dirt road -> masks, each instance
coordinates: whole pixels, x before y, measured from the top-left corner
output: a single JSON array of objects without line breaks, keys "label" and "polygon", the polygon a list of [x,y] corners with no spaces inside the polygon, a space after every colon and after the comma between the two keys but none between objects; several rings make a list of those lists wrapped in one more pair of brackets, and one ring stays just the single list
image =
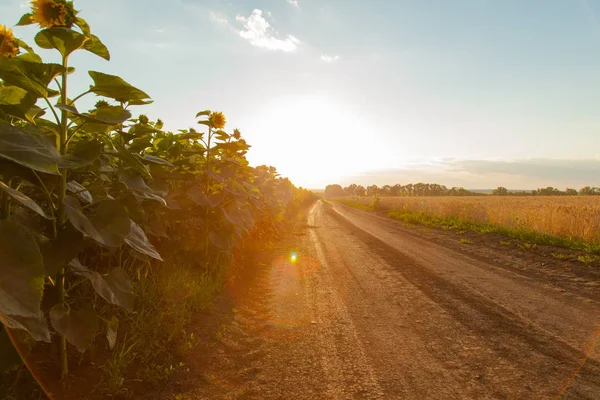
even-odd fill
[{"label": "dirt road", "polygon": [[[180,399],[552,399],[561,396],[566,399],[600,399],[600,348],[594,346],[600,335],[600,283],[597,272],[574,271],[557,262],[544,264],[534,257],[519,258],[510,252],[462,244],[452,235],[409,228],[368,212],[319,202],[310,210],[307,227],[282,249],[282,255],[271,266],[265,266],[257,280],[245,291],[233,289],[229,296],[234,311],[231,317],[223,320],[218,338],[207,351],[197,350],[187,362],[189,370],[180,387]],[[297,252],[296,263],[290,260],[291,252]]]}]

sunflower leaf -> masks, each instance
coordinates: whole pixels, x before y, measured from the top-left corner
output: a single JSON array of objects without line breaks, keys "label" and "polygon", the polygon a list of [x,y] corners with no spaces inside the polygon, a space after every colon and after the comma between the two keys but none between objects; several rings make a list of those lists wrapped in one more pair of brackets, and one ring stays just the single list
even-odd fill
[{"label": "sunflower leaf", "polygon": [[69,28],[57,27],[52,27],[52,28],[41,30],[35,37],[35,41],[38,46],[45,49],[55,49],[59,51],[63,57],[66,57],[75,51],[83,47],[86,42],[90,40],[89,38],[82,34]]}]

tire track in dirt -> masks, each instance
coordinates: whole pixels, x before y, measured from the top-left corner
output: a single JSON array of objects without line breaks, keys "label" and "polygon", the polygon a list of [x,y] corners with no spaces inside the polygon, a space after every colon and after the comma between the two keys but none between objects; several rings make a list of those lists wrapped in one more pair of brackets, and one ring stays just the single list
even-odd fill
[{"label": "tire track in dirt", "polygon": [[[270,264],[257,269],[254,279],[242,280],[228,289],[222,305],[216,307],[211,345],[200,346],[187,358],[188,372],[181,383],[178,399],[515,399],[553,399],[569,383],[564,399],[600,399],[600,362],[593,357],[588,359],[573,381],[568,382],[585,356],[581,347],[571,345],[589,334],[584,329],[593,325],[595,304],[552,290],[536,280],[524,280],[518,275],[500,272],[482,256],[476,260],[443,247],[431,247],[403,231],[390,231],[387,225],[372,221],[368,232],[319,202],[311,211],[307,225],[279,246]],[[591,320],[573,325],[571,331],[563,329],[563,325],[544,325],[558,299],[568,299],[562,307]],[[498,290],[475,286],[497,283],[515,282],[511,290],[520,295],[501,299]],[[548,302],[537,321],[529,319],[529,310],[547,296]],[[297,252],[298,260],[292,263],[289,254]],[[403,245],[391,245],[387,240],[395,240]],[[174,392],[160,398],[172,400]],[[565,332],[573,332],[572,338],[564,338]],[[536,293],[522,292],[529,287]],[[573,314],[567,321],[577,321]],[[438,248],[438,255],[429,253]]]}]

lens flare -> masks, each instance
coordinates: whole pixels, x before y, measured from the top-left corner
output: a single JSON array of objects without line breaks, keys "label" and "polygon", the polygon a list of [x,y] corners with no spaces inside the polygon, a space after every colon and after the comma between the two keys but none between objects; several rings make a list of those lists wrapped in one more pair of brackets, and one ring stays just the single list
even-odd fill
[{"label": "lens flare", "polygon": [[292,263],[295,263],[297,260],[297,253],[293,252],[294,253],[291,253],[290,259]]}]

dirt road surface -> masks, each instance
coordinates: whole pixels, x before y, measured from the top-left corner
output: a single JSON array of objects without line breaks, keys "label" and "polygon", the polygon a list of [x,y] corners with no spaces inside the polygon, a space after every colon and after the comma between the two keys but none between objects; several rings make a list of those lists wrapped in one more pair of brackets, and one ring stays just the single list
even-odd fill
[{"label": "dirt road surface", "polygon": [[[339,205],[319,202],[310,210],[306,227],[281,249],[281,256],[265,267],[246,289],[232,289],[228,296],[231,315],[223,315],[213,342],[194,351],[186,362],[188,370],[177,389],[178,399],[600,399],[600,345],[596,346],[600,332],[600,273],[568,268],[559,262],[543,263],[535,257],[519,257],[510,251],[463,244],[453,234],[406,227],[385,217]],[[294,263],[291,258],[292,251],[298,255]]]}]

